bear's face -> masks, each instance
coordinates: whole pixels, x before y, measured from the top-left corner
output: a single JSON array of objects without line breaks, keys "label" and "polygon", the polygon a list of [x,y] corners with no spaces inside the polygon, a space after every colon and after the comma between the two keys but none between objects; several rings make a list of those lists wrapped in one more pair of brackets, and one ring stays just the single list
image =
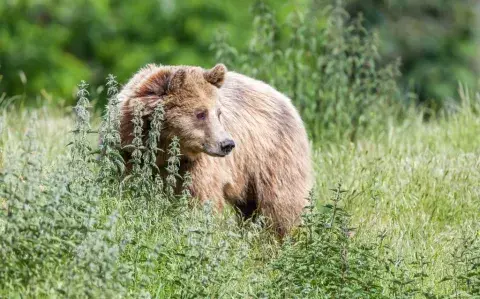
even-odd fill
[{"label": "bear's face", "polygon": [[157,68],[145,79],[137,90],[136,96],[143,102],[152,109],[161,101],[164,105],[165,115],[162,134],[167,134],[167,137],[177,136],[180,140],[182,154],[192,158],[202,152],[212,156],[223,157],[229,154],[235,146],[234,141],[221,123],[222,113],[219,103],[219,89],[222,85],[227,71],[224,65],[220,64],[209,70],[196,67],[185,67]]}]

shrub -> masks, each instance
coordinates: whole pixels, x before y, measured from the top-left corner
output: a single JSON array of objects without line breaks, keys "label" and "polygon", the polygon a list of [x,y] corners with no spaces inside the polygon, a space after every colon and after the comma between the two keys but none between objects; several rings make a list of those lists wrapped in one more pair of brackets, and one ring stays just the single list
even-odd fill
[{"label": "shrub", "polygon": [[311,206],[304,218],[304,227],[299,234],[285,243],[279,257],[272,264],[275,275],[268,290],[274,291],[275,297],[282,298],[286,297],[307,298],[380,298],[384,297],[382,285],[380,283],[382,272],[382,262],[379,258],[375,244],[362,244],[353,239],[354,230],[350,226],[349,217],[340,205],[341,197],[347,191],[341,189],[341,184],[333,190],[335,192],[332,204],[325,205],[323,210],[318,210]]}]

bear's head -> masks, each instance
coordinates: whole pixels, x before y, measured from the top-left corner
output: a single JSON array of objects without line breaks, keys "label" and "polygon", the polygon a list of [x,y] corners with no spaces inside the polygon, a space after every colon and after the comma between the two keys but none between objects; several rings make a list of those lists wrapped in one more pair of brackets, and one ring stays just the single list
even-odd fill
[{"label": "bear's head", "polygon": [[149,65],[138,72],[126,85],[119,96],[122,106],[123,114],[121,131],[123,144],[128,144],[132,139],[133,127],[131,123],[133,105],[138,100],[144,104],[144,115],[148,118],[158,104],[162,104],[165,111],[162,133],[162,137],[167,139],[177,136],[180,140],[181,153],[187,157],[192,159],[200,153],[205,153],[212,156],[223,157],[229,154],[235,146],[235,142],[220,121],[222,112],[219,103],[220,94],[219,89],[223,84],[227,71],[226,67],[222,64],[218,64],[211,69],[206,70],[199,67],[181,66],[163,66]]}]

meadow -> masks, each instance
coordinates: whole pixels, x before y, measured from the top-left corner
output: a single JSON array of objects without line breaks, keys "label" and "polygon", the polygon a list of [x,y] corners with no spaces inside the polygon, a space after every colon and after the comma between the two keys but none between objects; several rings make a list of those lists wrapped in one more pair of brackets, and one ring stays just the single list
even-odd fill
[{"label": "meadow", "polygon": [[[102,93],[108,96],[108,104],[102,113],[91,109],[100,89],[79,83],[77,105],[68,111],[48,106],[34,109],[2,107],[0,133],[0,297],[11,298],[316,298],[480,298],[480,94],[460,84],[457,100],[435,111],[412,102],[413,95],[400,90],[396,84],[399,64],[379,65],[376,36],[364,30],[360,22],[349,19],[339,6],[330,11],[327,26],[321,30],[299,19],[291,24],[292,41],[280,45],[273,43],[272,30],[276,25],[265,7],[255,20],[256,30],[249,53],[238,53],[222,35],[212,45],[217,59],[232,68],[268,82],[291,97],[301,113],[310,134],[316,178],[302,225],[281,242],[262,225],[263,220],[241,222],[229,207],[222,213],[213,213],[211,205],[197,205],[186,189],[180,194],[173,194],[176,184],[189,185],[189,178],[178,175],[180,153],[177,139],[169,147],[168,177],[164,182],[155,173],[154,158],[163,115],[159,106],[149,131],[142,132],[139,116],[134,120],[137,124],[131,173],[124,173],[125,163],[119,153],[119,113],[115,96],[120,87],[113,76],[108,77]],[[105,137],[102,147],[98,148],[98,133]],[[148,137],[143,145],[141,136]]]}]

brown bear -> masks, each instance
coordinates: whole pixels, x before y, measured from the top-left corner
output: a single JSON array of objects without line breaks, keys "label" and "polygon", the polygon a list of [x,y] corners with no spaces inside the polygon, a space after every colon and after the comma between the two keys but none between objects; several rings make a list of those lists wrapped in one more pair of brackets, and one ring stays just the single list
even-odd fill
[{"label": "brown bear", "polygon": [[[121,127],[122,145],[128,145],[132,140],[132,119],[134,103],[138,100],[144,103],[146,117],[153,112],[156,105],[163,104],[165,113],[159,148],[166,147],[173,136],[180,138],[180,148],[182,156],[182,171],[189,171],[192,178],[191,194],[200,201],[213,200],[220,210],[226,201],[235,207],[247,218],[257,211],[271,221],[275,230],[281,235],[285,234],[298,222],[312,185],[312,170],[310,150],[306,132],[301,118],[288,98],[267,84],[234,72],[228,72],[224,64],[219,64],[209,70],[191,66],[159,66],[151,64],[143,68],[130,79],[118,96],[122,112]],[[166,158],[161,155],[157,159],[158,167],[165,168]]]}]

